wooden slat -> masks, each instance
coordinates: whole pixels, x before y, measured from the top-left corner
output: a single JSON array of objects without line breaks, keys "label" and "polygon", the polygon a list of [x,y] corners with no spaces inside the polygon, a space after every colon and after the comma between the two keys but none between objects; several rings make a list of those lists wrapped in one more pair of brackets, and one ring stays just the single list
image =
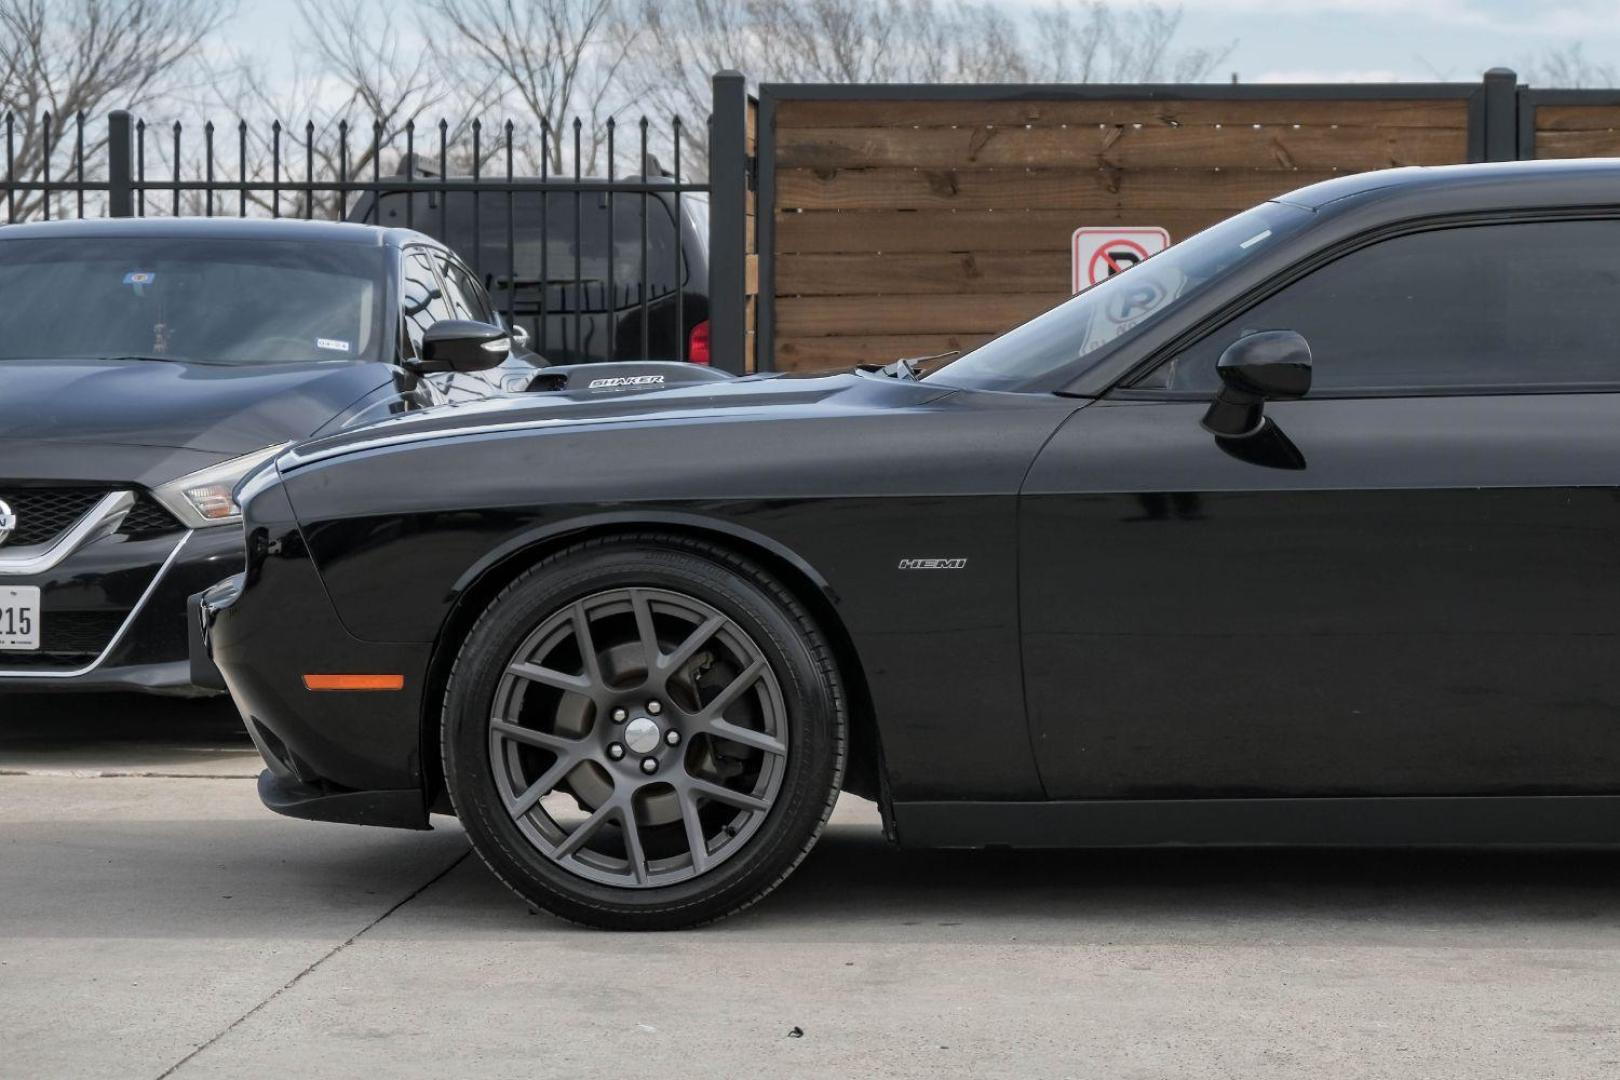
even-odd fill
[{"label": "wooden slat", "polygon": [[1285,168],[1363,170],[1410,164],[1444,164],[1467,160],[1467,133],[1461,129],[1334,127],[1076,127],[840,128],[790,129],[779,133],[778,168],[858,168],[895,166],[933,168],[1033,166],[1095,168],[1102,165],[1128,169],[1178,168],[1194,164],[1209,168]]},{"label": "wooden slat", "polygon": [[750,297],[759,294],[759,256],[755,253],[750,253],[745,256],[745,295]]},{"label": "wooden slat", "polygon": [[1062,288],[1070,281],[1071,253],[1066,249],[1057,251],[964,253],[785,255],[778,259],[776,285],[778,295],[943,294],[1045,293]]},{"label": "wooden slat", "polygon": [[776,129],[850,127],[856,128],[970,125],[1044,125],[1147,124],[1168,126],[1230,124],[1287,124],[1464,129],[1467,125],[1467,105],[1463,99],[1356,100],[1347,98],[1330,100],[1138,101],[1114,99],[1087,101],[929,101],[868,100],[846,101],[783,101],[776,106]]},{"label": "wooden slat", "polygon": [[783,209],[1096,209],[1100,208],[1175,209],[1201,207],[1237,210],[1338,174],[1315,171],[1257,171],[1151,170],[1121,172],[1091,169],[917,170],[898,168],[821,171],[802,169],[779,170],[776,205]]},{"label": "wooden slat", "polygon": [[1539,131],[1536,137],[1535,150],[1537,158],[1569,158],[1615,156],[1620,155],[1620,129],[1581,131]]},{"label": "wooden slat", "polygon": [[1535,112],[1535,124],[1538,132],[1559,131],[1604,130],[1620,127],[1620,105],[1537,105]]},{"label": "wooden slat", "polygon": [[895,252],[973,252],[1067,250],[1074,229],[1084,226],[1121,225],[1135,226],[1156,225],[1167,229],[1176,242],[1229,216],[1226,210],[1183,209],[1169,210],[1105,209],[1077,212],[1072,210],[998,211],[855,211],[784,213],[776,215],[776,240],[779,253]]},{"label": "wooden slat", "polygon": [[1067,285],[1060,283],[1057,288],[1040,293],[971,295],[799,297],[778,297],[775,303],[776,332],[781,338],[850,335],[926,334],[991,334],[1003,332],[1068,298]]},{"label": "wooden slat", "polygon": [[965,353],[992,339],[991,334],[936,335],[901,335],[799,338],[778,338],[776,353],[776,368],[785,371],[804,371],[848,368],[859,363],[887,363],[897,358],[929,356],[953,350]]}]

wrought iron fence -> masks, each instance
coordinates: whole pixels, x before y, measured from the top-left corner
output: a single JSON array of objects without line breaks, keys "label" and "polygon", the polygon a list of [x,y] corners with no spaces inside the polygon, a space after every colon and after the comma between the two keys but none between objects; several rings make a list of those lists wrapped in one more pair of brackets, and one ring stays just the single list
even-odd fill
[{"label": "wrought iron fence", "polygon": [[[729,370],[742,371],[743,194],[711,208],[711,182],[684,176],[682,144],[690,135],[678,116],[663,124],[641,117],[626,140],[616,120],[606,121],[602,174],[585,174],[585,124],[576,118],[563,132],[541,124],[537,149],[511,120],[490,131],[479,119],[457,126],[443,120],[423,131],[412,121],[392,130],[378,120],[363,135],[344,120],[323,132],[312,122],[293,132],[276,120],[260,132],[244,118],[223,131],[209,121],[197,133],[179,122],[160,126],[115,110],[99,132],[93,119],[5,116],[5,223],[65,218],[183,216],[325,219],[415,229],[448,244],[476,272],[511,325],[527,325],[535,348],[554,362],[638,359],[709,360]],[[716,116],[708,130],[711,161],[735,158],[719,171],[740,177],[745,154],[742,76],[725,73],[715,79]]]}]

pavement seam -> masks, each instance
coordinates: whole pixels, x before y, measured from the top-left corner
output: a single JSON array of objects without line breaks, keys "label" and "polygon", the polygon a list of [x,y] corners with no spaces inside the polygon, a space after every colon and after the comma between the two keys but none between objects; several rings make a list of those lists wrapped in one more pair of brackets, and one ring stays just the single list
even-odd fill
[{"label": "pavement seam", "polygon": [[471,853],[470,848],[456,857],[449,865],[386,910],[351,936],[316,959],[284,984],[204,1042],[200,1044],[157,1076],[154,1080],[164,1080],[266,1007],[326,962],[349,947],[382,922],[446,877],[467,859]]}]

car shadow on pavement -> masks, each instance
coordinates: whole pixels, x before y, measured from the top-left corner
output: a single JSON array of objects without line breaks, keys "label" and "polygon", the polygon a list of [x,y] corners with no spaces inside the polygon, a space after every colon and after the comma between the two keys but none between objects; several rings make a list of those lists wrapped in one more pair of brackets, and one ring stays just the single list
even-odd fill
[{"label": "car shadow on pavement", "polygon": [[898,921],[901,926],[942,926],[953,921],[1002,922],[1010,926],[1086,922],[1127,933],[1151,923],[1161,931],[1180,922],[1191,933],[1219,924],[1228,938],[1237,924],[1250,924],[1258,931],[1315,924],[1313,934],[1332,925],[1379,925],[1389,930],[1458,930],[1467,926],[1528,919],[1542,926],[1559,923],[1614,926],[1620,903],[1620,850],[1392,849],[1176,849],[1063,851],[906,851],[889,846],[875,830],[831,829],[797,875],[758,911],[761,923],[778,924],[822,918]]},{"label": "car shadow on pavement", "polygon": [[[930,940],[955,933],[990,934],[1003,940],[1198,941],[1215,936],[1289,942],[1345,939],[1434,944],[1523,923],[1540,943],[1620,934],[1620,849],[1182,849],[1006,852],[909,851],[885,842],[872,804],[846,797],[816,848],[783,886],[749,912],[715,925],[712,932],[837,939]],[[64,789],[60,797],[31,787],[37,810],[7,824],[13,843],[35,838],[58,874],[74,864],[55,861],[66,851],[94,852],[127,871],[117,884],[124,931],[186,934],[163,910],[183,883],[237,898],[191,924],[198,934],[228,934],[246,895],[299,896],[304,904],[344,906],[386,867],[409,870],[393,882],[424,884],[466,847],[453,820],[436,817],[434,836],[285,820],[259,808],[249,780],[261,767],[229,701],[41,695],[6,699],[0,729],[0,771],[155,777],[89,783],[138,786]],[[580,932],[560,921],[535,917],[474,858],[468,858],[405,908],[429,915],[437,933]]]},{"label": "car shadow on pavement", "polygon": [[91,694],[65,693],[57,694],[0,694],[0,762],[7,751],[16,749],[78,751],[123,744],[143,743],[155,746],[177,746],[198,740],[216,741],[223,745],[252,746],[238,713],[229,697],[177,698],[132,694]]},{"label": "car shadow on pavement", "polygon": [[[910,851],[892,847],[882,836],[875,820],[832,825],[790,880],[754,908],[703,931],[781,938],[900,942],[965,938],[1019,941],[1198,943],[1248,938],[1271,944],[1343,943],[1441,945],[1523,924],[1529,945],[1620,938],[1620,849],[1185,849],[1005,852]],[[530,931],[585,932],[527,910],[475,859],[419,900],[440,930],[457,923],[474,936]]]}]

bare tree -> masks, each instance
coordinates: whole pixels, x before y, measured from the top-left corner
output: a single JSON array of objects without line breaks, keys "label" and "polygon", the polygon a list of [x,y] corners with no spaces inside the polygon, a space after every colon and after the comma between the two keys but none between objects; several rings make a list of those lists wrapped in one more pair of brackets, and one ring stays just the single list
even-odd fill
[{"label": "bare tree", "polygon": [[1578,42],[1563,48],[1550,51],[1523,66],[1521,74],[1527,83],[1542,87],[1566,89],[1576,89],[1600,87],[1614,87],[1620,84],[1620,70],[1615,65],[1591,61],[1585,56],[1582,44]]},{"label": "bare tree", "polygon": [[[762,81],[819,82],[1095,82],[1198,81],[1208,78],[1232,47],[1177,48],[1181,10],[1150,3],[1118,12],[1104,0],[1036,8],[1025,26],[1014,21],[1001,5],[973,0],[639,0],[637,37],[625,50],[631,61],[624,67],[629,96],[660,111],[702,116],[709,110],[711,73],[732,67]],[[686,150],[692,160],[706,160],[702,130],[689,130]]]},{"label": "bare tree", "polygon": [[583,119],[578,165],[583,173],[594,173],[601,164],[605,121],[626,105],[619,83],[628,52],[637,35],[636,28],[624,21],[620,0],[421,0],[455,71],[503,90],[502,99],[511,107],[521,109],[536,125],[551,133],[544,150],[550,172],[561,173],[573,158],[571,122],[577,117]]},{"label": "bare tree", "polygon": [[[240,57],[210,74],[208,95],[193,103],[201,112],[222,111],[233,118],[223,168],[257,184],[312,176],[327,183],[341,177],[362,181],[403,170],[438,171],[442,119],[447,171],[466,172],[472,164],[469,129],[493,97],[490,87],[451,77],[438,50],[401,27],[396,7],[381,0],[298,0],[300,68],[268,75],[251,57]],[[338,219],[356,202],[355,194],[284,192],[249,192],[248,203],[261,210]],[[206,167],[195,139],[186,148],[183,175],[201,175]],[[502,149],[497,131],[490,131],[478,147],[481,166]],[[407,148],[416,154],[413,163],[404,161]],[[198,193],[185,206],[206,198]]]},{"label": "bare tree", "polygon": [[1182,10],[1151,3],[1119,13],[1102,0],[1076,5],[1053,5],[1039,9],[1033,15],[1035,45],[1031,55],[1032,76],[1040,81],[1087,83],[1197,82],[1205,80],[1231,54],[1233,44],[1178,49],[1173,46],[1182,22]]},{"label": "bare tree", "polygon": [[[210,0],[0,0],[0,106],[15,127],[15,180],[36,182],[50,164],[58,175],[77,158],[77,118],[97,116],[114,108],[137,109],[180,87],[200,48],[232,13],[232,5]],[[84,161],[95,161],[105,142],[104,126],[85,125]],[[19,217],[37,211],[44,197],[32,192],[16,200]]]},{"label": "bare tree", "polygon": [[681,147],[683,174],[702,175],[708,171],[707,125],[690,121],[707,117],[712,107],[712,77],[717,71],[737,69],[764,80],[777,77],[762,66],[766,44],[752,14],[752,0],[642,0],[632,16],[638,26],[632,39],[623,43],[628,58],[623,70],[626,99],[643,105],[660,134],[667,133],[673,116],[684,117]]}]

